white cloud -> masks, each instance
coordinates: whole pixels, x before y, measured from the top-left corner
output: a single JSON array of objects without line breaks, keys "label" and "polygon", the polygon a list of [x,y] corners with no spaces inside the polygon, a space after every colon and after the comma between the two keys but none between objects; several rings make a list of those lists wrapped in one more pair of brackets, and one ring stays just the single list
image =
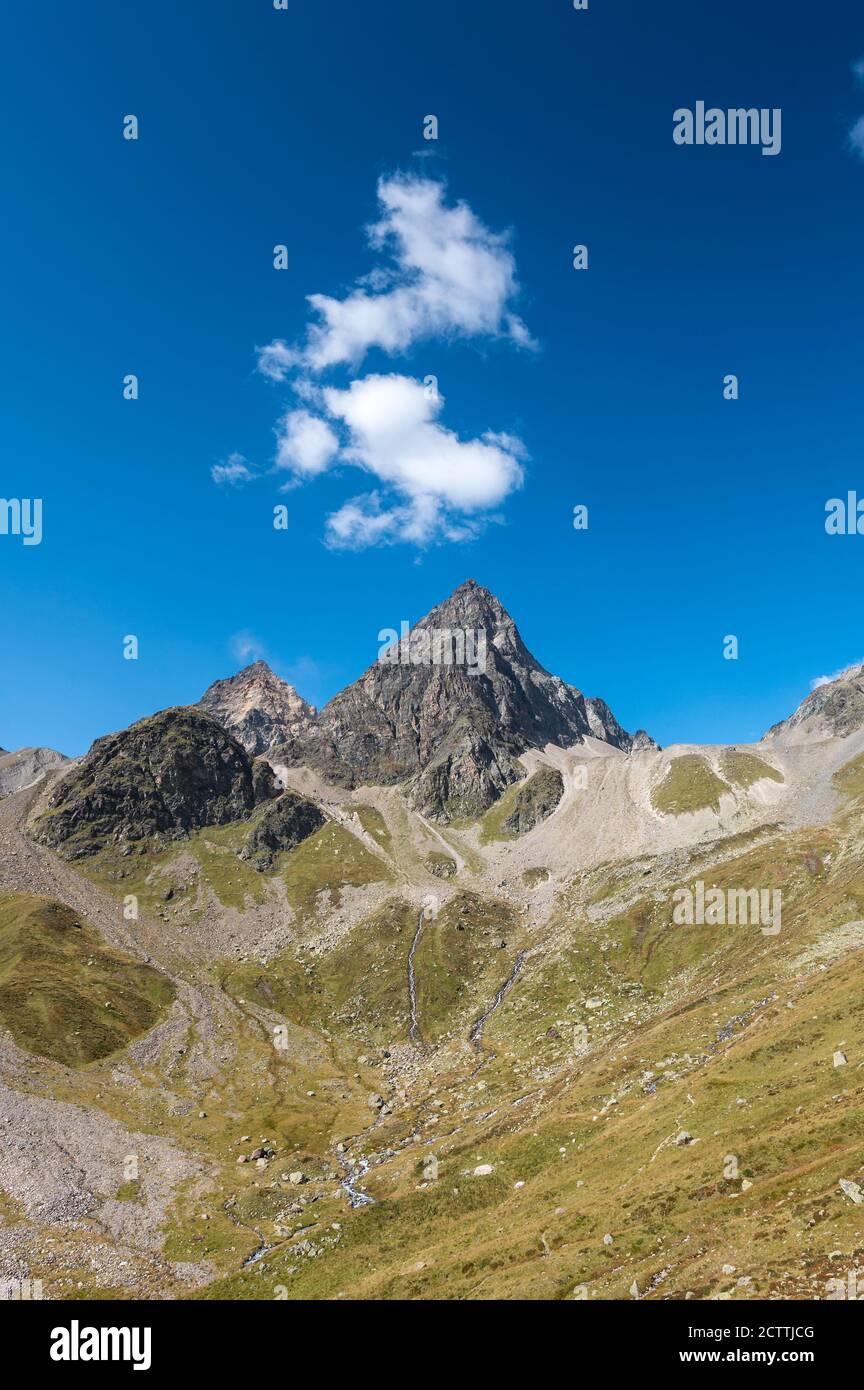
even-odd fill
[{"label": "white cloud", "polygon": [[344,423],[350,437],[341,458],[359,465],[409,498],[434,497],[445,505],[468,512],[495,506],[523,481],[519,458],[525,454],[521,442],[506,435],[488,433],[481,439],[465,441],[436,421],[443,403],[440,395],[428,392],[421,383],[411,378],[394,374],[369,376],[352,382],[347,390],[328,388],[321,394],[329,416]]},{"label": "white cloud", "polygon": [[390,354],[406,353],[415,343],[432,338],[505,337],[523,347],[535,346],[528,331],[511,307],[519,289],[508,236],[488,229],[465,202],[447,204],[444,184],[432,178],[395,174],[378,181],[379,220],[367,230],[370,244],[388,257],[340,299],[318,294],[308,297],[315,316],[302,343],[293,346],[278,338],[257,352],[259,372],[277,382],[291,375],[295,404],[277,423],[275,469],[289,476],[283,490],[318,477],[340,464],[355,466],[371,477],[370,490],[347,501],[327,519],[327,542],[331,547],[356,548],[407,541],[421,547],[440,540],[464,540],[474,537],[504,499],[523,483],[523,443],[508,434],[490,431],[466,441],[440,422],[442,398],[405,374],[371,374],[341,387],[319,385],[319,375],[329,367],[357,365],[374,346]]},{"label": "white cloud", "polygon": [[409,502],[385,507],[378,490],[352,499],[327,518],[327,545],[333,549],[363,549],[375,545],[406,543],[425,546],[435,540],[468,541],[478,534],[481,526],[477,519],[457,521],[448,514],[438,499],[427,496],[416,497]]},{"label": "white cloud", "polygon": [[237,486],[252,480],[257,475],[249,468],[247,460],[240,454],[233,452],[225,462],[215,465],[211,469],[211,476],[216,483]]},{"label": "white cloud", "polygon": [[326,471],[334,459],[339,449],[339,439],[325,421],[306,410],[294,410],[286,413],[277,427],[277,447],[276,464],[277,468],[290,471],[299,479],[310,478]]},{"label": "white cloud", "polygon": [[[330,546],[360,548],[379,543],[411,542],[422,546],[436,539],[465,540],[477,534],[487,514],[522,484],[525,450],[521,441],[507,434],[488,432],[478,439],[464,440],[437,421],[444,401],[413,378],[394,374],[369,376],[352,382],[347,389],[329,388],[317,391],[319,417],[306,410],[289,411],[280,424],[278,466],[291,472],[296,483],[320,474],[336,463],[354,465],[374,477],[379,487],[349,501],[328,519],[327,538]],[[343,433],[341,443],[328,420]]]},{"label": "white cloud", "polygon": [[832,683],[862,668],[864,663],[853,663],[853,664],[836,672],[832,675],[823,675],[811,680],[810,685],[811,692],[819,688]]},{"label": "white cloud", "polygon": [[[850,150],[864,158],[864,116],[861,116],[848,130],[848,142]],[[858,80],[864,85],[864,56],[852,64],[852,70]]]},{"label": "white cloud", "polygon": [[848,134],[849,144],[851,149],[864,159],[864,116],[861,116],[851,128]]},{"label": "white cloud", "polygon": [[[343,429],[345,441],[340,452],[316,453],[314,470],[302,465],[296,447],[282,465],[292,467],[297,478],[319,472],[335,461],[355,465],[375,477],[380,487],[352,499],[328,519],[327,536],[330,546],[360,548],[379,543],[409,542],[423,546],[436,539],[465,540],[477,534],[487,513],[522,484],[525,451],[521,441],[506,434],[487,432],[482,438],[464,441],[436,420],[444,401],[412,378],[394,374],[369,376],[352,382],[347,389],[328,388],[320,392],[321,409]],[[316,423],[335,441],[330,425],[305,411],[292,413],[304,417],[297,433],[303,438],[311,437]]]},{"label": "white cloud", "polygon": [[233,635],[230,641],[231,652],[235,659],[244,664],[265,658],[265,647],[250,631],[244,630]]},{"label": "white cloud", "polygon": [[295,351],[288,348],[283,339],[277,339],[263,348],[257,349],[258,357],[257,366],[260,373],[274,381],[282,381],[294,366],[299,365],[300,359]]},{"label": "white cloud", "polygon": [[318,372],[338,363],[357,365],[370,348],[377,347],[390,354],[406,352],[414,343],[436,337],[507,337],[522,347],[535,346],[526,326],[510,307],[518,292],[516,270],[507,235],[491,232],[464,201],[448,207],[442,182],[412,175],[396,175],[379,180],[380,219],[369,230],[370,244],[391,254],[392,265],[374,270],[343,299],[315,293],[308,299],[319,320],[310,326],[305,343],[293,349],[279,338],[258,351],[258,369],[272,380],[281,381],[296,367]]}]

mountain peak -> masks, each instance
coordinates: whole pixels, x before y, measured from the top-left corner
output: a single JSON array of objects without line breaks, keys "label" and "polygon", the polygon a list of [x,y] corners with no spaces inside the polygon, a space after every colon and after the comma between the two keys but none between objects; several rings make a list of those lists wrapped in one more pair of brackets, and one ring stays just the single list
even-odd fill
[{"label": "mountain peak", "polygon": [[[282,766],[307,766],[338,786],[404,783],[410,804],[439,820],[482,814],[510,784],[524,777],[523,753],[551,744],[565,749],[591,737],[627,753],[635,743],[602,700],[589,698],[541,666],[524,644],[514,621],[495,594],[470,577],[414,625],[381,648],[377,659],[358,680],[335,696],[319,714],[261,660],[208,688],[199,706],[219,720],[253,754],[264,754]],[[655,746],[643,732],[635,747]]]},{"label": "mountain peak", "polygon": [[506,612],[497,597],[488,590],[476,584],[465,584],[458,587],[446,598],[432,608],[421,621],[426,622],[434,614],[446,611],[472,612],[494,618],[502,615],[506,616]]},{"label": "mountain peak", "polygon": [[214,682],[203,695],[197,706],[214,717],[253,755],[264,754],[316,717],[316,709],[301,697],[295,688],[276,674],[264,660],[257,660],[230,677]]},{"label": "mountain peak", "polygon": [[633,742],[602,701],[587,700],[578,690],[542,668],[526,647],[510,614],[494,594],[469,578],[415,624],[411,631],[386,646],[360,679],[333,698],[313,723],[301,727],[273,755],[280,763],[310,766],[332,782],[343,785],[406,783],[409,802],[425,814],[441,820],[480,814],[513,782],[524,776],[521,754],[551,744],[565,748],[593,737],[628,752]]}]

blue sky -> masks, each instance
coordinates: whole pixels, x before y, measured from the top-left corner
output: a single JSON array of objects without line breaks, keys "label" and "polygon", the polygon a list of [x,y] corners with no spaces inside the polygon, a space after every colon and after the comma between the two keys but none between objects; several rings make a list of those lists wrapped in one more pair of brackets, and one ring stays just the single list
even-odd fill
[{"label": "blue sky", "polygon": [[[319,705],[375,660],[378,630],[415,620],[470,575],[499,594],[542,664],[610,704],[623,723],[667,742],[750,740],[791,710],[818,676],[864,658],[860,621],[864,536],[826,536],[825,501],[864,488],[861,339],[864,161],[848,137],[864,113],[864,16],[852,0],[631,3],[514,2],[293,0],[279,13],[265,0],[5,7],[2,22],[2,222],[4,442],[0,495],[43,498],[43,543],[0,535],[0,593],[5,621],[0,746],[43,744],[80,754],[93,738],[167,705],[194,701],[208,684],[259,653]],[[782,108],[782,150],[675,145],[672,112],[696,104]],[[347,413],[351,381],[437,378],[442,399],[433,409],[406,391],[407,436],[393,441]],[[313,294],[343,304],[364,295],[350,361],[340,320],[329,366],[312,360]],[[444,183],[436,210],[398,225],[377,194]],[[432,250],[469,277],[463,295],[416,271],[427,226],[442,237]],[[312,441],[293,430],[276,471],[278,422],[297,410],[318,421]],[[261,372],[256,351],[279,340],[294,357],[279,381]],[[395,351],[381,349],[365,311],[404,330]],[[211,476],[239,454],[254,478],[232,486]],[[334,545],[334,517],[372,492],[342,540]],[[588,244],[589,271],[573,271],[571,247]],[[572,529],[574,504],[589,506],[588,531]],[[139,400],[122,399],[125,374],[139,375]],[[725,374],[739,375],[740,399],[723,400]],[[139,636],[139,660],[122,659],[124,635]],[[723,660],[724,635],[740,638],[739,660]],[[121,138],[127,113],[140,120],[138,141]],[[288,245],[288,270],[273,270],[274,245]],[[425,115],[438,116],[438,141],[423,140]],[[272,527],[275,505],[288,507],[287,529]],[[464,235],[444,214],[462,203]],[[365,229],[384,222],[379,246]]]}]

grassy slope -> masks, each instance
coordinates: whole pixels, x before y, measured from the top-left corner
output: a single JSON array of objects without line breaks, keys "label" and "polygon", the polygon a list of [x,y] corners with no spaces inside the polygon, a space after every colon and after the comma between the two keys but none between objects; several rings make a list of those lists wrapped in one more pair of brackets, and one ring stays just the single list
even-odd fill
[{"label": "grassy slope", "polygon": [[864,754],[843,766],[834,776],[834,784],[841,794],[849,798],[858,799],[864,797]]},{"label": "grassy slope", "polygon": [[329,890],[331,905],[337,906],[341,899],[341,889],[346,886],[358,887],[388,881],[390,876],[385,864],[348,831],[336,823],[329,822],[294,850],[281,857],[278,868],[287,887],[289,901],[298,914],[313,911],[319,894]]},{"label": "grassy slope", "polygon": [[425,923],[414,959],[416,982],[418,1023],[422,1040],[427,1043],[435,1042],[450,1031],[467,1010],[474,1013],[480,1012],[497,987],[509,973],[515,956],[514,937],[518,930],[514,913],[506,904],[466,892],[449,900],[434,920]]},{"label": "grassy slope", "polygon": [[364,920],[336,948],[315,962],[302,962],[290,952],[274,960],[266,969],[248,964],[231,968],[224,977],[223,986],[233,997],[244,997],[277,1011],[296,1024],[336,1030],[356,1031],[359,1043],[379,1045],[408,1035],[407,956],[416,926],[417,908],[394,898]]},{"label": "grassy slope", "polygon": [[[410,1019],[407,980],[407,957],[417,929],[418,907],[394,897],[360,923],[341,943],[323,957],[306,961],[288,951],[265,968],[249,962],[228,968],[222,978],[223,987],[235,998],[243,998],[272,1009],[301,1026],[351,1033],[360,1047],[407,1041]],[[511,969],[515,952],[512,938],[518,929],[508,905],[467,893],[451,898],[434,920],[425,921],[414,960],[419,1028],[423,1042],[435,1041],[474,1012],[479,1012]]]},{"label": "grassy slope", "polygon": [[153,913],[161,912],[166,892],[173,889],[178,901],[188,892],[190,903],[194,901],[199,884],[209,890],[222,905],[240,910],[263,901],[265,890],[264,876],[236,854],[244,844],[251,820],[197,831],[185,840],[161,850],[146,847],[124,856],[112,844],[76,866],[78,871],[122,897],[133,895],[138,896],[140,912]]},{"label": "grassy slope", "polygon": [[15,894],[1,894],[0,899],[0,1020],[22,1048],[77,1068],[115,1052],[155,1024],[174,997],[174,988],[162,974],[111,949],[96,931],[69,908],[48,899]]},{"label": "grassy slope", "polygon": [[[669,886],[660,901],[643,885],[641,898],[614,908],[598,877],[593,897],[610,903],[608,920],[589,923],[574,892],[563,896],[548,947],[531,960],[486,1029],[480,1053],[469,1048],[462,1030],[506,976],[521,940],[499,929],[499,908],[487,902],[464,934],[450,903],[424,933],[415,958],[423,1044],[455,1029],[455,1037],[402,1110],[373,1123],[365,1094],[385,1088],[383,1075],[359,1055],[406,1038],[406,965],[417,909],[394,898],[324,957],[286,957],[268,967],[232,966],[223,983],[246,1017],[231,1035],[236,1047],[200,1122],[179,1105],[166,1113],[153,1092],[113,1091],[103,1076],[92,1104],[189,1146],[217,1165],[217,1178],[205,1197],[180,1197],[166,1249],[175,1258],[209,1258],[220,1277],[199,1296],[273,1299],[282,1284],[291,1298],[569,1297],[584,1283],[591,1298],[626,1298],[634,1278],[642,1292],[658,1279],[655,1297],[823,1294],[831,1250],[842,1250],[841,1273],[864,1257],[859,1211],[836,1188],[840,1176],[864,1183],[861,1064],[864,1059],[860,950],[838,955],[844,925],[864,918],[859,775],[854,768],[837,779],[852,798],[836,829],[777,837],[765,846],[742,842],[736,858],[701,875],[709,885],[783,887],[783,933],[774,939],[747,928],[670,928]],[[350,1212],[338,1197],[332,1145],[353,1135],[351,1150],[378,1156],[364,1183],[380,1204]],[[337,881],[343,855],[303,862],[295,881],[303,905]],[[234,1163],[241,1134],[272,1139],[280,1154],[266,1173]],[[322,1200],[293,1213],[297,1192],[279,1181],[279,1172],[300,1166]],[[255,1008],[289,1020],[289,1048],[278,1056]],[[259,1242],[260,1234],[280,1248],[240,1273],[239,1263]],[[291,1233],[304,1228],[322,1254],[312,1260],[296,1252]],[[171,1087],[197,1111],[201,1098],[180,1071]],[[423,1187],[423,1158],[434,1152],[440,1162],[439,1180]],[[723,1175],[729,1153],[737,1155],[739,1178]],[[472,1177],[480,1161],[496,1165],[491,1178]],[[840,1046],[850,1066],[835,1070],[830,1059]],[[588,1028],[588,1051],[577,1052],[579,1024]],[[678,1147],[673,1138],[684,1128],[697,1142]]]},{"label": "grassy slope", "polygon": [[498,841],[515,839],[527,831],[516,828],[520,812],[528,826],[538,823],[552,812],[560,799],[561,791],[560,774],[543,765],[525,779],[508,787],[480,820],[480,843],[485,845]]},{"label": "grassy slope", "polygon": [[516,839],[515,832],[504,829],[504,822],[514,813],[520,789],[526,783],[520,782],[509,785],[497,801],[489,809],[479,821],[479,841],[482,846],[499,841]]},{"label": "grassy slope", "polygon": [[763,759],[747,751],[735,748],[725,748],[721,755],[720,764],[725,777],[735,785],[746,790],[759,781],[765,779],[781,783],[785,780],[782,774]]},{"label": "grassy slope", "polygon": [[[221,905],[241,910],[264,901],[268,876],[279,874],[285,882],[292,907],[303,916],[315,911],[318,894],[330,890],[332,905],[338,905],[341,888],[388,881],[387,866],[346,829],[330,821],[294,850],[278,854],[272,870],[263,874],[237,855],[247,838],[252,820],[206,828],[164,850],[122,855],[111,845],[78,866],[79,871],[121,896],[137,895],[141,912],[161,912],[166,892],[173,887],[177,902],[186,892],[193,903],[197,888],[210,889]],[[205,903],[199,898],[195,911],[202,911]]]},{"label": "grassy slope", "polygon": [[362,829],[371,836],[385,851],[389,852],[392,846],[392,837],[383,815],[376,807],[362,803],[353,803],[345,806],[345,811],[350,814],[356,813],[360,822]]},{"label": "grassy slope", "polygon": [[678,815],[695,812],[702,809],[719,810],[719,797],[730,790],[728,784],[718,777],[704,758],[695,754],[686,754],[672,760],[664,780],[652,793],[652,805],[663,814]]},{"label": "grassy slope", "polygon": [[[414,1127],[426,1140],[381,1162],[367,1180],[380,1205],[347,1214],[338,1244],[311,1261],[286,1251],[205,1291],[204,1297],[271,1297],[280,1282],[292,1298],[571,1297],[583,1284],[591,1298],[626,1298],[632,1282],[657,1297],[820,1295],[834,1268],[829,1252],[841,1250],[843,1271],[864,1255],[859,1213],[837,1187],[840,1176],[864,1181],[864,1081],[864,1004],[860,996],[860,953],[808,961],[808,952],[864,913],[864,884],[858,818],[851,817],[845,843],[830,831],[801,833],[747,851],[709,875],[719,885],[776,884],[784,891],[783,932],[772,939],[751,928],[670,928],[668,905],[649,896],[603,924],[572,923],[572,909],[563,902],[559,945],[530,965],[486,1028],[479,1080],[453,1054],[451,1073],[439,1077],[439,1110],[418,1099]],[[407,1118],[381,1129],[372,1144],[380,1151],[412,1127]],[[438,1181],[423,1186],[422,1159],[433,1151],[440,1162]],[[588,1026],[588,1050],[577,1054],[576,1025]],[[832,1053],[842,1046],[850,1066],[834,1069]],[[472,1176],[480,1161],[495,1165],[491,1178]],[[694,1142],[675,1144],[684,1129]]]}]

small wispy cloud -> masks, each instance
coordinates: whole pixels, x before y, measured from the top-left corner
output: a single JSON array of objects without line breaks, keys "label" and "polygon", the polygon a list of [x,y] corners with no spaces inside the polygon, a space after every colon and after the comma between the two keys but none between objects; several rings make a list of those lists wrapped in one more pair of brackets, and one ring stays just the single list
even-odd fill
[{"label": "small wispy cloud", "polygon": [[291,471],[297,482],[314,477],[326,471],[339,453],[339,440],[331,427],[322,419],[306,410],[287,411],[277,427],[277,445],[276,468]]},{"label": "small wispy cloud", "polygon": [[851,128],[848,133],[849,146],[858,156],[864,158],[864,116],[861,116]]},{"label": "small wispy cloud", "polygon": [[211,476],[214,482],[220,485],[239,486],[253,480],[257,474],[250,468],[248,461],[242,454],[235,452],[230,454],[225,462],[214,465],[211,469]]},{"label": "small wispy cloud", "polygon": [[840,679],[849,675],[861,667],[864,663],[860,662],[856,662],[830,675],[822,675],[810,681],[810,686],[811,692],[826,685],[831,684]]},{"label": "small wispy cloud", "polygon": [[[847,133],[848,145],[851,151],[860,157],[864,159],[864,114],[853,123]],[[864,85],[864,56],[852,64],[852,70],[858,81]]]},{"label": "small wispy cloud", "polygon": [[243,630],[230,637],[230,649],[235,660],[245,664],[264,659],[266,655],[265,645],[251,632],[247,630]]}]

